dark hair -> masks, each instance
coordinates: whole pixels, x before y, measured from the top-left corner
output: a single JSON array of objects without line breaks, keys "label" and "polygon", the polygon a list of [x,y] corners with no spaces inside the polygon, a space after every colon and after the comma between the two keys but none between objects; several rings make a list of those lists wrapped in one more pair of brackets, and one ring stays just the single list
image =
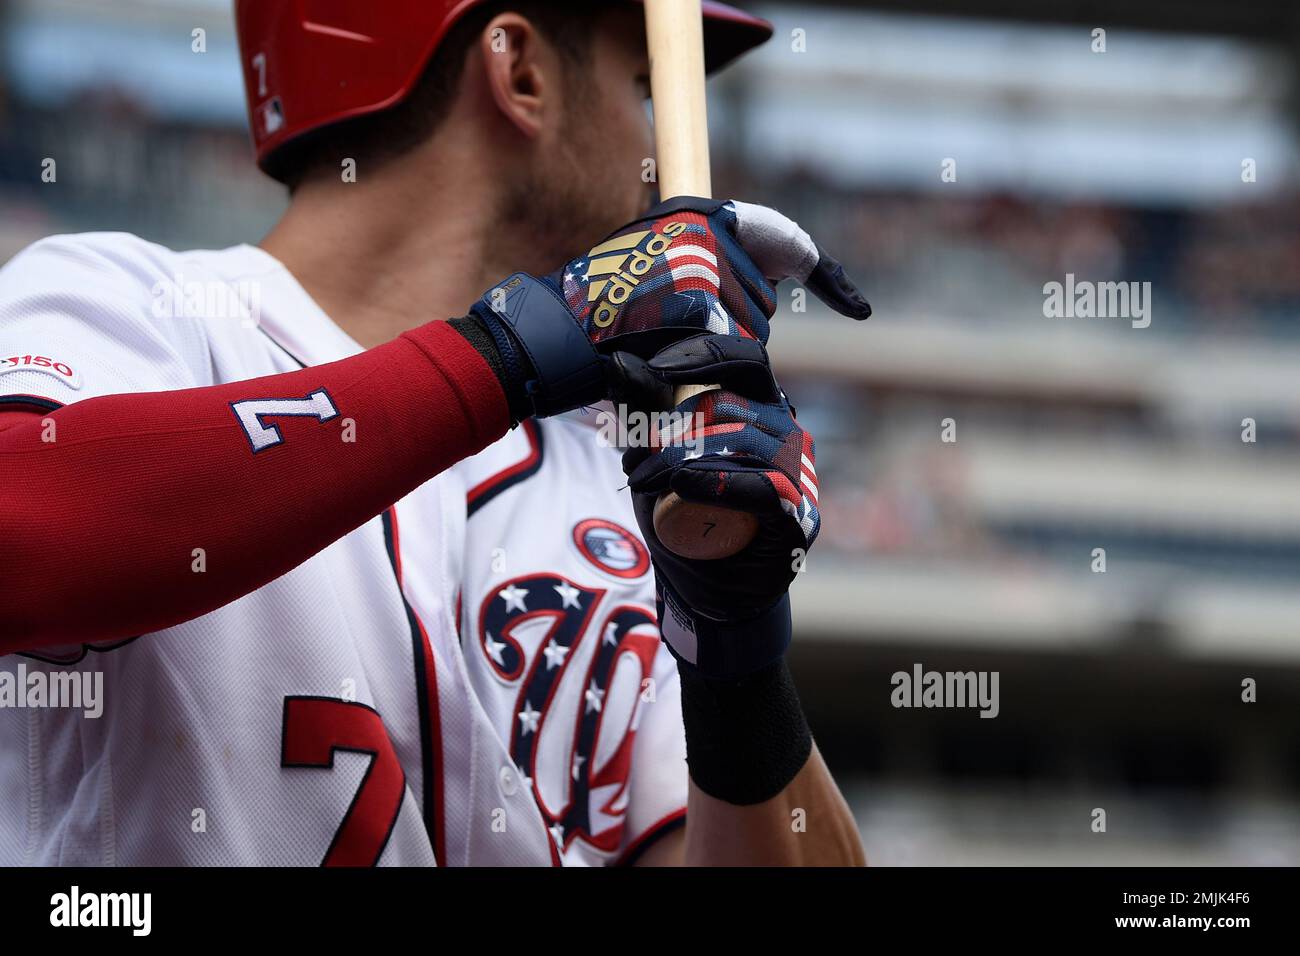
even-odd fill
[{"label": "dark hair", "polygon": [[[267,163],[269,173],[289,187],[291,193],[310,176],[323,169],[337,170],[344,157],[373,168],[412,149],[432,135],[448,115],[457,94],[468,53],[493,17],[509,10],[527,18],[560,52],[568,66],[583,66],[588,59],[593,21],[602,5],[592,0],[567,0],[563,4],[548,0],[494,0],[469,10],[445,35],[410,95],[394,107],[311,131],[280,148]],[[566,72],[566,82],[578,72],[571,69]]]}]

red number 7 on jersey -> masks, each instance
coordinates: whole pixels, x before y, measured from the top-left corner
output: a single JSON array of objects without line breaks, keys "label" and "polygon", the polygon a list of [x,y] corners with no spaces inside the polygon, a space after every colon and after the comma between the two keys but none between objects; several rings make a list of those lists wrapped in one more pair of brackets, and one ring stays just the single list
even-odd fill
[{"label": "red number 7 on jersey", "polygon": [[333,769],[334,753],[340,750],[368,754],[373,758],[350,806],[338,828],[321,866],[375,866],[382,854],[400,811],[406,783],[405,775],[379,714],[364,704],[329,698],[305,697],[285,697],[281,767]]}]

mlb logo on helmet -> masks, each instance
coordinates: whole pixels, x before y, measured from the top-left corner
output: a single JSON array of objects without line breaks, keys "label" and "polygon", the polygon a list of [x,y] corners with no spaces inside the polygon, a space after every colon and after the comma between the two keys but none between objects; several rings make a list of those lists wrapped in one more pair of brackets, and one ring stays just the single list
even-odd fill
[{"label": "mlb logo on helmet", "polygon": [[260,128],[263,136],[271,136],[280,130],[284,124],[284,116],[280,100],[277,96],[257,109],[260,120]]}]

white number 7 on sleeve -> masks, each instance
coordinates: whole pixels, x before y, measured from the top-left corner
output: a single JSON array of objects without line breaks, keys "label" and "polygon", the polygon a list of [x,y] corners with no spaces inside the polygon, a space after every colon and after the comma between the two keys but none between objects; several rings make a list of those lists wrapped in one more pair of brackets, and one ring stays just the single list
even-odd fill
[{"label": "white number 7 on sleeve", "polygon": [[301,399],[270,399],[248,400],[231,403],[231,407],[245,432],[255,454],[279,444],[284,440],[278,427],[264,423],[264,419],[274,416],[316,417],[322,424],[337,417],[339,413],[327,392],[321,389]]}]

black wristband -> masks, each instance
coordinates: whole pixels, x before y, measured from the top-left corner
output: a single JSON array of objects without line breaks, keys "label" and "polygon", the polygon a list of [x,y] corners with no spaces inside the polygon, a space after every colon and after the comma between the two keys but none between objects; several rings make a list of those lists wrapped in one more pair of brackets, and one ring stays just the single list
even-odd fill
[{"label": "black wristband", "polygon": [[783,658],[737,682],[710,680],[686,663],[679,663],[687,754],[691,778],[699,788],[712,797],[737,805],[759,804],[777,795],[790,783],[806,763],[811,752],[812,738],[789,668]]},{"label": "black wristband", "polygon": [[481,320],[472,315],[450,319],[449,324],[469,342],[484,358],[498,379],[507,398],[513,425],[531,416],[533,412],[527,400],[522,373],[509,362],[496,342],[492,333]]}]

